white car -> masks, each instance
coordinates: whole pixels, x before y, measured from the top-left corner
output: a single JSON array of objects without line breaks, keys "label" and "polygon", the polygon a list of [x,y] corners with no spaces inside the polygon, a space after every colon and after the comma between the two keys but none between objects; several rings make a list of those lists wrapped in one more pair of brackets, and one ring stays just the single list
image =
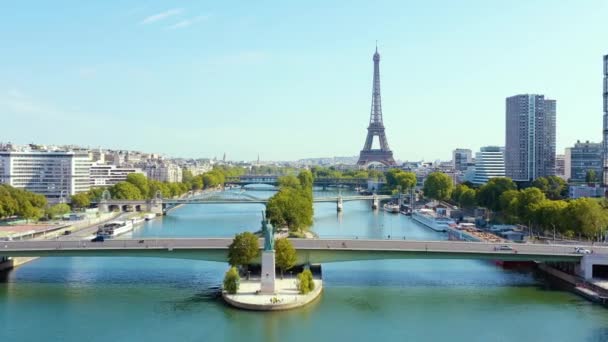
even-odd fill
[{"label": "white car", "polygon": [[579,254],[591,254],[592,252],[588,249],[581,247],[575,247],[575,249],[574,253]]}]

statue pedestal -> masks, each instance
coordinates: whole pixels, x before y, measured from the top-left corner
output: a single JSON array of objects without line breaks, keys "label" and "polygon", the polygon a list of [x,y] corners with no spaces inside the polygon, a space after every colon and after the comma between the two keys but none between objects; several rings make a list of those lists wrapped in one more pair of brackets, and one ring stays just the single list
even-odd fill
[{"label": "statue pedestal", "polygon": [[275,251],[271,250],[272,251],[262,251],[262,258],[261,281],[261,286],[260,290],[262,294],[271,294],[275,293]]}]

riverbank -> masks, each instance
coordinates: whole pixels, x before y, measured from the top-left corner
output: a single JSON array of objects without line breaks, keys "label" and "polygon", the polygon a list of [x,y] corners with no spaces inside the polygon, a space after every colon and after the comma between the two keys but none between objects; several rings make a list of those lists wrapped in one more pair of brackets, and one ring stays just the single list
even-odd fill
[{"label": "riverbank", "polygon": [[[33,240],[37,240],[54,239],[60,236],[77,237],[74,235],[79,235],[92,229],[97,229],[97,225],[111,221],[121,214],[115,213],[108,213],[106,214],[102,214],[97,218],[89,219],[84,222],[78,222],[70,224],[62,225],[60,229],[56,229],[51,232],[45,233],[37,237],[33,238]],[[0,262],[0,272],[7,271],[30,262],[39,258],[37,257],[18,257],[14,258],[10,258]],[[69,232],[69,234],[65,236],[65,232]]]}]

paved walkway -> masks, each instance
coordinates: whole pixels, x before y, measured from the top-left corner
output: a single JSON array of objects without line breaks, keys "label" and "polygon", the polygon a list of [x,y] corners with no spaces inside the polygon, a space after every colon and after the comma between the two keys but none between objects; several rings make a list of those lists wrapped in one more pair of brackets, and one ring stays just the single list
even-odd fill
[{"label": "paved walkway", "polygon": [[277,277],[276,284],[276,294],[258,294],[261,285],[259,279],[253,279],[247,280],[242,279],[240,285],[238,293],[234,295],[224,294],[224,298],[232,305],[241,308],[253,310],[282,310],[291,309],[305,305],[311,302],[318,297],[322,290],[322,280],[318,279],[314,279],[315,285],[315,290],[305,295],[300,294],[296,287],[296,278],[286,278],[282,280]]}]

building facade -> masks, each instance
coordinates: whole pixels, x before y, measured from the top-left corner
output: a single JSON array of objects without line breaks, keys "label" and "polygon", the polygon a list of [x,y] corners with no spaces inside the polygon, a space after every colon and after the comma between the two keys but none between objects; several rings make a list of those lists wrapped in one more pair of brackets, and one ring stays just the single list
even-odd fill
[{"label": "building facade", "polygon": [[472,161],[472,151],[469,149],[462,149],[458,148],[458,149],[453,150],[452,157],[452,163],[454,170],[459,171],[465,171],[469,165]]},{"label": "building facade", "polygon": [[596,176],[595,182],[600,182],[603,168],[602,163],[602,159],[603,151],[601,143],[595,143],[587,141],[583,142],[577,141],[577,143],[572,147],[566,149],[566,160],[569,168],[566,173],[570,182],[577,183],[582,183],[586,182],[586,176],[588,171],[593,171]]},{"label": "building facade", "polygon": [[556,157],[556,171],[555,175],[562,178],[563,179],[568,180],[565,176],[566,172],[565,167],[565,154],[557,154]]},{"label": "building facade", "polygon": [[479,152],[476,153],[473,183],[478,184],[485,184],[489,179],[497,177],[505,177],[505,169],[504,148],[496,146],[487,146],[485,147],[481,147]]},{"label": "building facade", "polygon": [[603,56],[603,71],[604,75],[603,82],[603,145],[602,149],[603,167],[603,173],[602,177],[604,186],[608,185],[608,55]]},{"label": "building facade", "polygon": [[149,179],[158,181],[163,182],[170,182],[170,183],[182,181],[182,168],[176,164],[168,163],[161,163],[157,164],[149,164],[145,166],[144,170],[146,174]]},{"label": "building facade", "polygon": [[539,177],[555,175],[556,163],[555,159],[556,137],[556,100],[545,99],[544,95],[530,94],[522,94],[506,98],[506,133],[505,156],[505,175],[516,181],[531,181]]},{"label": "building facade", "polygon": [[65,199],[74,194],[91,190],[89,177],[91,163],[88,153],[59,151],[0,151],[0,183],[43,195],[50,199]]},{"label": "building facade", "polygon": [[137,168],[123,167],[119,167],[114,165],[98,164],[96,163],[91,166],[90,171],[90,186],[93,187],[112,186],[119,182],[126,181],[128,175],[133,173],[137,173],[141,174],[145,176],[146,175],[142,170]]}]

